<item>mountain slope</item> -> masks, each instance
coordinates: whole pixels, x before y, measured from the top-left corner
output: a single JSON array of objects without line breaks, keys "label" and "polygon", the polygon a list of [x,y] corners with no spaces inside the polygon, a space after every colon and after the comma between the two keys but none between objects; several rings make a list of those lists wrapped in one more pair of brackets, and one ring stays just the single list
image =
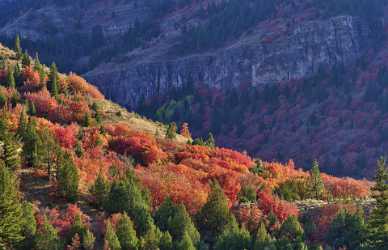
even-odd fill
[{"label": "mountain slope", "polygon": [[[26,2],[27,8],[18,10],[19,14],[9,18],[0,31],[0,36],[10,44],[16,34],[21,34],[24,45],[39,52],[46,62],[56,60],[66,69],[83,72],[85,77],[98,86],[107,97],[129,108],[163,121],[189,122],[195,136],[203,136],[212,131],[220,145],[247,151],[268,160],[276,159],[285,160],[292,158],[301,166],[307,167],[313,158],[318,158],[326,171],[334,174],[372,177],[374,161],[388,149],[385,140],[385,109],[384,84],[386,80],[377,78],[378,72],[383,76],[387,46],[385,35],[386,1],[328,1],[324,3],[315,0],[295,1],[172,1],[150,1],[146,3],[134,1],[83,1],[76,4],[68,2],[42,1],[34,5]],[[359,119],[371,121],[363,123]],[[339,141],[333,146],[334,139]]]}]

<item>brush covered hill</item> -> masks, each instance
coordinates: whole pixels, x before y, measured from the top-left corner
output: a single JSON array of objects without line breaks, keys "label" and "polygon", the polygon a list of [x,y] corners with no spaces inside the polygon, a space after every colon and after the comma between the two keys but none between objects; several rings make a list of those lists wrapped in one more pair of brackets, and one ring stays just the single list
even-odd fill
[{"label": "brush covered hill", "polygon": [[[255,160],[243,153],[215,146],[211,136],[206,140],[192,140],[187,124],[183,124],[179,134],[174,123],[168,126],[148,120],[126,110],[107,100],[97,89],[75,74],[59,74],[54,63],[50,68],[41,64],[38,58],[32,59],[17,46],[15,52],[0,45],[0,102],[1,108],[0,131],[1,150],[0,171],[0,249],[162,249],[260,249],[261,242],[283,250],[285,246],[329,245],[326,235],[334,218],[343,211],[357,217],[358,205],[370,199],[371,182],[320,174],[318,164],[314,163],[311,173],[297,169],[292,160],[285,164]],[[316,200],[314,216],[305,214],[312,211],[301,204],[310,199]],[[295,230],[287,234],[280,233],[288,230]]]}]

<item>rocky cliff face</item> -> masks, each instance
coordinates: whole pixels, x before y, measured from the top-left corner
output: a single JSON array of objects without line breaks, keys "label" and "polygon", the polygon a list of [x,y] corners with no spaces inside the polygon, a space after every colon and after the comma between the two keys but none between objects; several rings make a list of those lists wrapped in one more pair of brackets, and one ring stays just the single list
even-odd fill
[{"label": "rocky cliff face", "polygon": [[146,58],[151,54],[150,49],[128,55],[123,62],[118,63],[114,62],[100,66],[84,75],[100,87],[107,96],[127,106],[135,107],[141,99],[162,95],[166,93],[172,87],[180,87],[190,81],[196,82],[219,88],[227,88],[240,85],[242,83],[249,83],[255,86],[283,81],[297,80],[313,75],[322,67],[352,64],[361,56],[368,42],[370,33],[366,24],[355,17],[347,16],[340,16],[322,20],[314,20],[292,25],[281,20],[261,24],[255,29],[254,33],[234,42],[227,47],[210,53],[198,54],[173,59],[167,58],[173,47],[168,48],[163,54],[151,59]]}]

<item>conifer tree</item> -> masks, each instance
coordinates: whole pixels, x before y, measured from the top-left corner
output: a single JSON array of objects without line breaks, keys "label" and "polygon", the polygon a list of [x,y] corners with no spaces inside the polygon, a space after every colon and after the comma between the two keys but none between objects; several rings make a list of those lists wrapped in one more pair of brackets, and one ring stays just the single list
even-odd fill
[{"label": "conifer tree", "polygon": [[53,250],[57,250],[61,249],[60,245],[60,239],[57,230],[51,225],[46,216],[44,216],[44,222],[40,229],[37,232],[35,239],[35,249],[38,250],[49,250],[47,249]]},{"label": "conifer tree", "polygon": [[116,233],[120,243],[122,249],[131,249],[135,250],[138,249],[139,243],[139,241],[136,234],[132,220],[128,217],[126,213],[125,213],[123,214],[122,214],[116,226]]},{"label": "conifer tree", "polygon": [[40,157],[39,151],[41,144],[41,142],[38,134],[36,128],[36,124],[34,120],[30,118],[25,131],[23,132],[25,133],[19,132],[23,134],[19,134],[22,138],[24,143],[23,150],[25,161],[28,166],[33,167],[37,167],[39,164],[39,155]]},{"label": "conifer tree", "polygon": [[199,229],[202,235],[206,237],[205,240],[212,244],[214,243],[217,237],[221,235],[232,218],[231,214],[228,207],[228,202],[224,193],[222,189],[219,184],[215,182],[211,186],[211,191],[208,198],[207,202],[205,204],[196,215],[196,221]]},{"label": "conifer tree", "polygon": [[105,239],[105,243],[104,243],[106,247],[103,248],[105,249],[116,250],[120,250],[122,249],[118,238],[114,229],[110,221],[107,221],[106,228]]},{"label": "conifer tree", "polygon": [[169,232],[167,231],[162,233],[162,237],[161,237],[159,246],[160,250],[173,250],[173,241],[171,236]]},{"label": "conifer tree", "polygon": [[22,63],[23,67],[29,67],[31,64],[31,60],[29,54],[26,52],[25,51],[22,55]]},{"label": "conifer tree", "polygon": [[171,139],[175,139],[176,137],[177,127],[175,123],[173,122],[174,123],[170,123],[167,128],[166,133],[166,138]]},{"label": "conifer tree", "polygon": [[56,66],[54,62],[50,67],[49,82],[48,88],[52,96],[57,97],[59,92],[58,87],[58,71]]},{"label": "conifer tree", "polygon": [[82,247],[86,250],[92,250],[94,249],[95,239],[96,239],[92,232],[90,230],[86,230],[85,234],[83,235],[82,242]]},{"label": "conifer tree", "polygon": [[6,87],[13,88],[17,87],[16,86],[15,78],[14,76],[14,72],[12,68],[10,67],[9,66],[7,73],[8,71],[7,76]]},{"label": "conifer tree", "polygon": [[289,216],[284,222],[280,228],[278,234],[278,239],[279,239],[277,243],[279,249],[286,249],[290,247],[293,249],[302,250],[306,249],[306,245],[304,243],[304,231],[296,216]]},{"label": "conifer tree", "polygon": [[20,199],[20,195],[18,189],[18,182],[16,176],[9,170],[7,168],[3,162],[0,162],[0,249],[12,249],[16,244],[20,242],[24,239],[23,232],[23,228],[24,224],[23,221],[23,214],[22,205]]},{"label": "conifer tree", "polygon": [[192,241],[191,237],[189,236],[187,232],[185,232],[182,239],[178,242],[177,247],[174,249],[179,250],[196,250],[196,248],[193,242]]},{"label": "conifer tree", "polygon": [[17,64],[15,65],[13,74],[14,76],[16,87],[21,87],[23,83],[22,78],[22,73],[19,63],[15,63]]},{"label": "conifer tree", "polygon": [[318,200],[323,198],[324,190],[324,185],[321,176],[318,161],[314,160],[312,168],[310,172],[310,176],[309,183],[310,187],[309,188],[311,197]]},{"label": "conifer tree", "polygon": [[276,250],[276,245],[275,247],[274,241],[268,232],[264,223],[262,222],[261,222],[258,228],[255,239],[254,240],[253,250],[260,250],[264,249],[271,250]]},{"label": "conifer tree", "polygon": [[8,134],[7,137],[3,139],[4,145],[3,147],[4,151],[4,161],[6,166],[10,169],[14,170],[20,167],[21,160],[20,159],[19,146],[11,134]]},{"label": "conifer tree", "polygon": [[160,249],[161,241],[162,237],[163,239],[163,233],[153,224],[152,224],[149,229],[143,237],[141,238],[140,243],[140,249],[143,250],[158,250]]},{"label": "conifer tree", "polygon": [[115,213],[126,212],[130,218],[134,221],[137,233],[142,236],[148,232],[153,224],[154,223],[151,214],[151,210],[149,197],[135,176],[132,170],[128,170],[123,178],[117,180],[112,183],[107,199],[104,205],[105,210],[111,213]]},{"label": "conifer tree", "polygon": [[214,137],[212,133],[209,133],[208,138],[206,142],[206,145],[210,147],[215,147],[216,143]]},{"label": "conifer tree", "polygon": [[107,199],[109,193],[110,187],[109,183],[100,171],[93,185],[90,189],[90,193],[94,196],[96,204],[98,207],[102,207],[105,203]]},{"label": "conifer tree", "polygon": [[15,39],[15,42],[14,49],[16,53],[18,59],[20,59],[20,58],[22,55],[22,50],[21,46],[20,37],[18,34]]},{"label": "conifer tree", "polygon": [[388,179],[388,173],[386,163],[386,159],[382,156],[377,163],[377,171],[375,179],[375,184],[372,189],[373,193],[373,197],[376,201],[376,207],[372,212],[369,218],[367,226],[368,233],[367,236],[367,246],[371,249],[377,249],[375,250],[385,249],[388,244]]},{"label": "conifer tree", "polygon": [[65,152],[59,161],[58,172],[57,180],[58,178],[58,186],[60,194],[67,198],[69,202],[75,202],[78,196],[79,175],[76,167],[74,164],[70,154],[66,153]]},{"label": "conifer tree", "polygon": [[200,235],[191,219],[191,218],[183,204],[178,205],[174,204],[170,198],[166,198],[160,207],[157,211],[154,216],[156,225],[163,231],[168,231],[172,237],[175,243],[182,240],[185,233],[187,233],[191,240],[196,247],[200,241]]},{"label": "conifer tree", "polygon": [[251,241],[249,232],[244,228],[239,228],[239,227],[234,217],[233,216],[231,220],[229,223],[226,227],[222,234],[219,236],[216,242],[214,249],[217,250],[233,250],[248,249]]}]

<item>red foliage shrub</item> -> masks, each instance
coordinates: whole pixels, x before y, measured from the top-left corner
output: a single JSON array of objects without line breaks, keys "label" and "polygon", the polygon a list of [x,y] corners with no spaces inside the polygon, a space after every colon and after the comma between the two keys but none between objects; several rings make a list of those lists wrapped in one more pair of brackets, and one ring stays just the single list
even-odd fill
[{"label": "red foliage shrub", "polygon": [[264,215],[268,216],[271,212],[275,214],[275,215],[281,224],[282,223],[290,216],[298,216],[299,212],[298,208],[293,204],[285,201],[283,201],[278,198],[271,195],[270,193],[264,191],[258,193],[258,207],[260,208]]},{"label": "red foliage shrub", "polygon": [[77,141],[76,136],[78,132],[78,126],[74,124],[71,125],[65,127],[59,126],[57,126],[54,130],[54,134],[56,139],[62,147],[69,149],[75,148],[74,147]]},{"label": "red foliage shrub", "polygon": [[159,148],[155,139],[149,135],[144,133],[133,133],[129,136],[125,137],[122,136],[118,137],[114,137],[109,143],[109,147],[116,152],[120,154],[133,156],[135,160],[146,166],[155,162],[163,160],[167,158],[167,154]]}]

